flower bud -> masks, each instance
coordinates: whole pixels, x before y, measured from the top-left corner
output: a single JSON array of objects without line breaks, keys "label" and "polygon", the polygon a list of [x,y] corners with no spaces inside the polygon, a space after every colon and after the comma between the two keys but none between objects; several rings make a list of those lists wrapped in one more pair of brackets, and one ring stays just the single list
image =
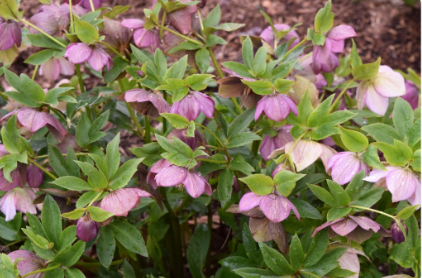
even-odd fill
[{"label": "flower bud", "polygon": [[[405,237],[402,231],[398,225],[396,224],[398,223],[394,223],[391,228],[391,231],[392,237],[396,243],[400,243],[404,241],[405,239]],[[408,229],[406,225],[403,224],[404,227],[406,231],[406,235],[408,233]]]},{"label": "flower bud", "polygon": [[29,187],[33,188],[37,188],[42,184],[43,180],[43,172],[39,168],[32,164],[28,166],[27,171],[27,180]]},{"label": "flower bud", "polygon": [[98,223],[92,220],[90,216],[87,214],[78,220],[77,225],[77,235],[79,239],[86,242],[90,241],[95,238],[98,232]]}]

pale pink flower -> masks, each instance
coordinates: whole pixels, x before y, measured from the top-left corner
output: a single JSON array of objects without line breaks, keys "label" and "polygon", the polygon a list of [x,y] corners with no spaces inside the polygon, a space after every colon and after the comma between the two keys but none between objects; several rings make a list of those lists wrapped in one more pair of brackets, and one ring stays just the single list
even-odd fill
[{"label": "pale pink flower", "polygon": [[40,75],[42,75],[48,79],[49,81],[53,81],[58,79],[60,75],[60,74],[67,75],[71,76],[74,75],[75,71],[74,65],[62,57],[58,57],[60,58],[53,58],[44,63],[40,66]]},{"label": "pale pink flower", "polygon": [[0,19],[0,51],[3,51],[9,49],[15,45],[15,43],[17,47],[21,47],[22,38],[21,29],[17,23],[13,21],[9,22],[10,21],[4,21],[1,17]]},{"label": "pale pink flower", "polygon": [[[65,34],[70,22],[69,11],[69,6],[66,4],[59,6],[53,3],[49,5],[43,5],[38,13],[32,16],[29,20],[30,22],[46,33],[52,36],[58,36],[60,37]],[[39,31],[31,27],[28,29],[31,33],[35,34],[39,33]]]},{"label": "pale pink flower", "polygon": [[[46,261],[40,258],[36,255],[33,253],[26,250],[17,250],[8,254],[9,257],[13,263],[17,260],[19,260],[17,263],[17,268],[21,277],[25,275],[34,271],[44,269],[46,266]],[[40,273],[33,274],[25,277],[29,278],[40,278],[44,277],[45,272]]]},{"label": "pale pink flower", "polygon": [[159,46],[160,44],[160,39],[159,35],[155,30],[151,29],[152,30],[146,30],[144,27],[143,29],[144,23],[142,20],[138,19],[125,19],[121,21],[121,26],[134,30],[133,34],[133,38],[136,46],[142,48],[151,47],[154,52]]},{"label": "pale pink flower", "polygon": [[160,116],[160,113],[166,113],[170,112],[171,107],[159,92],[155,93],[142,89],[133,89],[126,92],[124,96],[125,101],[131,104],[134,108],[137,111],[143,115],[149,116],[154,118]]},{"label": "pale pink flower", "polygon": [[101,71],[105,65],[109,71],[113,65],[113,61],[111,57],[104,51],[100,44],[89,45],[85,43],[80,42],[78,43],[73,43],[66,47],[66,51],[64,57],[68,58],[69,62],[73,64],[80,64],[86,62],[96,71]]},{"label": "pale pink flower", "polygon": [[142,197],[151,197],[151,194],[145,191],[138,188],[132,188],[121,188],[114,191],[109,194],[102,199],[99,205],[100,208],[104,210],[112,213],[116,216],[127,216],[130,210],[136,207],[140,202]]},{"label": "pale pink flower", "polygon": [[195,91],[190,91],[184,98],[178,101],[174,102],[171,109],[171,113],[179,114],[185,117],[188,121],[192,121],[196,119],[201,111],[203,112],[206,117],[211,118],[213,117],[214,109],[214,101],[209,97],[205,94]]},{"label": "pale pink flower", "polygon": [[293,100],[289,96],[282,94],[277,93],[273,93],[265,96],[257,103],[257,107],[255,113],[255,121],[257,121],[262,113],[264,112],[267,117],[275,121],[281,121],[285,119],[289,114],[291,112],[297,116],[297,107]]},{"label": "pale pink flower", "polygon": [[327,167],[327,172],[331,174],[333,181],[341,185],[343,185],[351,181],[351,180],[356,174],[362,170],[364,170],[367,175],[370,171],[369,167],[359,156],[359,155],[353,152],[342,152],[335,154],[329,159]]},{"label": "pale pink flower", "polygon": [[401,97],[408,102],[414,110],[419,107],[419,100],[420,94],[419,90],[411,81],[407,80],[406,80],[405,84],[406,94]]},{"label": "pale pink flower", "polygon": [[0,210],[4,213],[6,217],[6,221],[12,220],[15,216],[17,211],[21,212],[26,213],[28,212],[32,214],[36,214],[36,207],[33,203],[36,197],[35,193],[37,190],[26,186],[22,188],[17,187],[12,190],[7,192],[0,200]]}]

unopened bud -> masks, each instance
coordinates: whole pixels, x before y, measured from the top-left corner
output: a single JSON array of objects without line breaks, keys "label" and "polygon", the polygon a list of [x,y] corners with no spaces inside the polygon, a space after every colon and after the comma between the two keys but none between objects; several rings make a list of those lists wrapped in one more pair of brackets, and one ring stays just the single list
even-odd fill
[{"label": "unopened bud", "polygon": [[98,232],[98,223],[92,220],[90,216],[87,214],[78,220],[77,225],[77,235],[79,239],[86,242],[90,241],[95,238]]},{"label": "unopened bud", "polygon": [[[405,240],[405,236],[397,223],[394,223],[391,228],[391,233],[393,238],[396,243],[400,243],[404,241]],[[406,230],[406,234],[408,233],[408,229],[406,225],[403,224],[403,226],[405,229]]]},{"label": "unopened bud", "polygon": [[27,179],[28,185],[32,188],[37,188],[42,184],[43,180],[44,179],[42,170],[41,170],[37,167],[34,165],[32,164],[28,166],[27,171]]}]

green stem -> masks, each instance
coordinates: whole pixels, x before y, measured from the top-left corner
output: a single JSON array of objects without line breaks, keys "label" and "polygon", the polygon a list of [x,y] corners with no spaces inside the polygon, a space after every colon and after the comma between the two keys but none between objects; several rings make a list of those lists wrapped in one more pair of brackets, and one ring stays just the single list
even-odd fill
[{"label": "green stem", "polygon": [[[141,138],[144,136],[144,131],[139,122],[132,107],[129,103],[125,101],[126,106],[133,122]],[[121,80],[118,80],[119,88],[122,94],[125,92],[124,86]]]},{"label": "green stem", "polygon": [[189,202],[190,201],[190,197],[189,196],[191,195],[186,194],[180,206],[174,211],[176,215],[179,215],[180,213]]},{"label": "green stem", "polygon": [[199,8],[198,10],[197,8],[197,13],[199,22],[200,24],[201,30],[205,29],[204,28],[203,22],[202,19],[200,12]]},{"label": "green stem", "polygon": [[45,173],[55,180],[56,179],[58,178],[55,176],[44,168],[44,167],[39,164],[34,160],[28,157],[29,158],[27,158],[30,163],[34,165],[40,169]]},{"label": "green stem", "polygon": [[[205,274],[208,278],[210,276],[211,266],[211,239],[208,245],[208,248],[206,256],[205,267]],[[208,230],[210,231],[210,235],[212,232],[212,219],[213,213],[212,211],[211,204],[210,202],[207,206],[207,222]]]},{"label": "green stem", "polygon": [[[82,262],[78,261],[77,263],[76,261],[76,265],[91,267],[99,266],[98,267],[102,266],[103,265],[99,262]],[[115,261],[114,261],[110,264],[111,266],[120,265],[122,262],[123,264],[124,259],[119,260]]]},{"label": "green stem", "polygon": [[39,65],[36,65],[31,79],[34,81],[38,71],[39,67]]},{"label": "green stem", "polygon": [[69,9],[70,21],[70,25],[72,28],[72,32],[74,35],[75,31],[75,27],[73,21],[74,21],[73,17],[73,13],[72,0],[69,0]]},{"label": "green stem", "polygon": [[53,41],[64,48],[68,47],[67,46],[52,36],[48,34],[41,29],[29,22],[23,19],[20,19],[21,22],[28,25],[36,30],[46,36]]},{"label": "green stem", "polygon": [[282,59],[286,58],[289,55],[295,50],[302,45],[307,41],[307,38],[304,38],[304,39],[297,44],[297,45],[292,48],[287,52],[283,55]]},{"label": "green stem", "polygon": [[103,190],[99,192],[94,198],[87,206],[88,207],[92,205],[103,193]]},{"label": "green stem", "polygon": [[309,275],[315,277],[320,278],[320,276],[314,274],[309,272],[304,271],[300,271],[300,273]]},{"label": "green stem", "polygon": [[95,12],[95,8],[93,4],[93,0],[89,0],[92,13],[93,12]]},{"label": "green stem", "polygon": [[59,264],[55,265],[55,266],[43,269],[36,270],[28,273],[22,276],[22,278],[30,276],[34,274],[45,272],[52,270],[53,270],[60,267],[61,265],[62,264]]},{"label": "green stem", "polygon": [[209,129],[205,126],[201,124],[195,122],[195,126],[196,125],[201,127],[211,134],[216,140],[220,146],[224,149],[225,147],[221,140]]},{"label": "green stem", "polygon": [[78,64],[76,64],[75,67],[78,79],[80,89],[81,93],[85,93],[84,83],[83,82],[82,75],[80,69],[80,65]]},{"label": "green stem", "polygon": [[[48,155],[43,155],[31,157],[34,159],[47,158],[48,158],[49,155],[47,154]],[[88,153],[75,153],[76,156],[81,156],[88,155]],[[62,156],[66,156],[68,154],[66,153],[61,153]]]},{"label": "green stem", "polygon": [[[166,133],[167,127],[167,119],[163,117],[162,116],[163,120],[163,130],[162,134],[164,135]],[[165,91],[163,91],[163,97],[166,101],[167,102],[168,102],[167,97],[167,92]]]},{"label": "green stem", "polygon": [[165,12],[167,11],[163,11],[163,14],[160,27],[160,31],[159,36],[160,36],[160,40],[162,40],[163,34],[163,30],[165,29],[163,29],[165,22],[167,13]]},{"label": "green stem", "polygon": [[223,160],[225,161],[221,160],[222,161],[218,160],[202,159],[195,159],[198,161],[206,162],[210,163],[221,164],[226,164],[229,162],[225,160]]},{"label": "green stem", "polygon": [[347,90],[349,87],[354,81],[354,79],[353,79],[349,81],[346,86],[340,93],[335,100],[331,106],[330,111],[332,111],[338,102]]},{"label": "green stem", "polygon": [[5,245],[3,249],[4,249],[18,243],[25,241],[27,238],[23,238],[23,239],[18,240],[10,243],[6,245]]},{"label": "green stem", "polygon": [[387,213],[377,210],[365,207],[352,205],[349,205],[349,207],[354,208],[370,211],[380,214],[381,214],[390,218],[395,219],[393,220],[397,221],[396,217]]},{"label": "green stem", "polygon": [[106,42],[103,41],[99,43],[105,46],[113,52],[120,57],[125,61],[129,63],[129,60],[123,55]]},{"label": "green stem", "polygon": [[144,117],[145,123],[145,132],[144,143],[146,144],[151,142],[151,136],[150,132],[151,134],[150,118],[147,116]]},{"label": "green stem", "polygon": [[167,31],[171,33],[187,40],[198,45],[203,46],[205,45],[199,41],[192,39],[179,33],[168,28],[164,26],[161,26],[160,24],[159,28]]}]

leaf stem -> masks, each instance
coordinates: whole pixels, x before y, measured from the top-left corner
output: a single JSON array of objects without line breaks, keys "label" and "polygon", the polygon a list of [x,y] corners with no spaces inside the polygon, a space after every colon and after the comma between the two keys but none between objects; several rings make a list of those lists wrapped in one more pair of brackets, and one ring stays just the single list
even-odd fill
[{"label": "leaf stem", "polygon": [[72,0],[69,0],[69,9],[70,21],[70,25],[72,29],[72,33],[74,34],[75,32],[75,28],[74,24],[73,13]]},{"label": "leaf stem", "polygon": [[164,27],[165,22],[167,13],[165,12],[167,11],[163,11],[163,14],[160,27],[160,31],[159,36],[160,36],[160,40],[162,40],[163,34],[163,30],[165,30],[161,27]]},{"label": "leaf stem", "polygon": [[209,129],[205,126],[201,124],[197,123],[194,124],[197,125],[201,127],[207,131],[215,138],[218,143],[222,148],[222,150],[225,154],[229,162],[230,160],[231,162],[231,157],[228,153],[224,145],[220,139]]},{"label": "leaf stem", "polygon": [[222,160],[218,160],[202,159],[195,159],[198,161],[213,163],[218,164],[226,164],[229,162],[225,160],[224,161]]},{"label": "leaf stem", "polygon": [[88,207],[92,205],[103,193],[105,191],[101,190],[94,198],[87,206]]},{"label": "leaf stem", "polygon": [[144,143],[146,144],[151,142],[151,133],[150,129],[151,131],[150,118],[148,116],[144,116],[145,126],[145,130]]},{"label": "leaf stem", "polygon": [[289,55],[295,50],[302,45],[307,41],[307,38],[305,38],[301,41],[287,52],[282,56],[282,59],[286,58]]},{"label": "leaf stem", "polygon": [[393,220],[397,221],[397,218],[394,216],[384,212],[377,210],[365,207],[353,205],[349,205],[349,207],[354,208],[365,210],[371,211],[376,213],[381,214],[390,218],[395,219]]},{"label": "leaf stem", "polygon": [[30,163],[34,165],[40,169],[45,173],[55,180],[56,178],[57,180],[57,177],[53,175],[53,174],[48,171],[42,166],[34,160],[28,157],[29,158],[27,158]]},{"label": "leaf stem", "polygon": [[57,268],[61,267],[61,264],[59,264],[55,265],[55,266],[43,269],[36,270],[28,273],[22,276],[22,278],[30,276],[34,274],[41,273],[56,269]]},{"label": "leaf stem", "polygon": [[76,74],[77,72],[78,81],[81,93],[85,93],[84,83],[83,82],[82,75],[80,70],[80,66],[79,64],[75,64]]},{"label": "leaf stem", "polygon": [[331,106],[330,111],[332,111],[338,102],[347,90],[349,87],[354,81],[354,79],[353,79],[349,81],[346,86],[340,93],[335,100]]},{"label": "leaf stem", "polygon": [[196,44],[200,46],[204,46],[204,44],[199,41],[192,39],[179,33],[168,28],[164,26],[159,25],[159,28],[167,31],[182,38],[186,39],[186,40]]},{"label": "leaf stem", "polygon": [[48,38],[64,48],[68,47],[67,46],[52,36],[48,34],[41,29],[39,28],[35,25],[31,23],[30,22],[23,19],[20,19],[21,22],[28,25],[44,35],[48,37]]},{"label": "leaf stem", "polygon": [[125,61],[129,63],[129,60],[123,55],[115,49],[110,45],[107,43],[103,41],[102,41],[99,43],[105,46],[109,49],[114,53],[124,60]]},{"label": "leaf stem", "polygon": [[93,12],[95,12],[95,8],[93,4],[93,0],[89,0],[92,13]]},{"label": "leaf stem", "polygon": [[39,65],[36,65],[31,79],[34,81],[38,71],[39,67]]},{"label": "leaf stem", "polygon": [[[78,261],[77,263],[76,261],[76,265],[85,266],[90,267],[101,266],[103,265],[99,262],[82,262]],[[121,265],[119,264],[123,263],[124,259],[122,259],[115,261],[111,262],[110,266]]]}]

